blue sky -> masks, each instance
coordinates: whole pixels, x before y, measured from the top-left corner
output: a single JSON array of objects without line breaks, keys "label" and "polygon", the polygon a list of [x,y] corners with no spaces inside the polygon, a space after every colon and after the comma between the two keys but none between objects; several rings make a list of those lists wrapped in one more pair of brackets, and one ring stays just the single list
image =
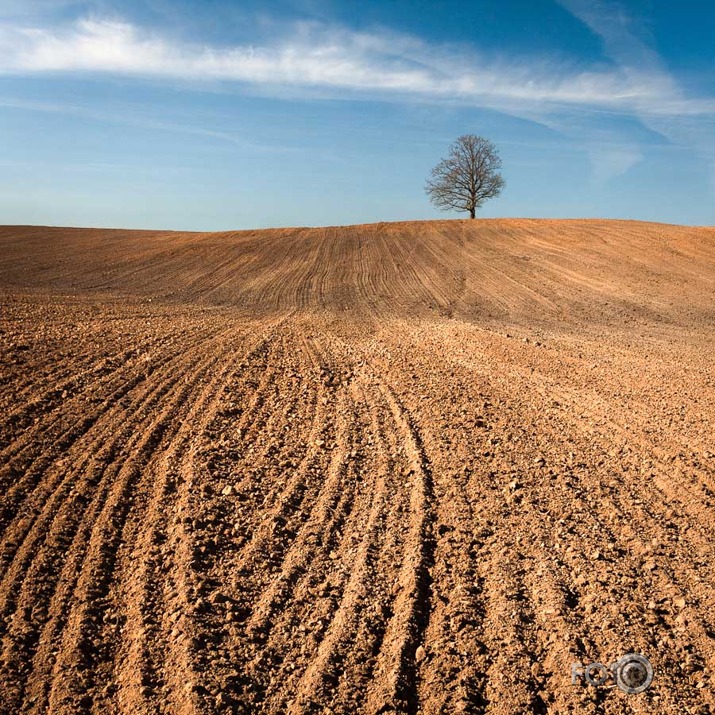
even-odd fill
[{"label": "blue sky", "polygon": [[715,4],[692,0],[472,0],[341,2],[334,0],[284,0],[280,2],[230,2],[226,0],[0,0],[0,223],[218,230],[273,226],[338,224],[451,216],[432,209],[423,189],[429,171],[459,134],[472,133],[488,137],[500,148],[507,185],[502,196],[484,205],[481,216],[590,217],[629,218],[691,224],[715,225]]}]

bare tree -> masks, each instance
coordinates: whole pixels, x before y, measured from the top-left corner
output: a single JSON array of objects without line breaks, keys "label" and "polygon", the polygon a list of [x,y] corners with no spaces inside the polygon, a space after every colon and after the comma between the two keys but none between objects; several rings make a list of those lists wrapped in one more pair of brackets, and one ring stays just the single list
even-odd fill
[{"label": "bare tree", "polygon": [[469,211],[471,219],[475,219],[476,211],[487,199],[498,196],[506,183],[498,171],[501,167],[501,160],[494,144],[485,138],[469,134],[461,136],[452,144],[448,158],[441,160],[431,171],[431,176],[425,187],[432,203],[439,209],[446,210]]}]

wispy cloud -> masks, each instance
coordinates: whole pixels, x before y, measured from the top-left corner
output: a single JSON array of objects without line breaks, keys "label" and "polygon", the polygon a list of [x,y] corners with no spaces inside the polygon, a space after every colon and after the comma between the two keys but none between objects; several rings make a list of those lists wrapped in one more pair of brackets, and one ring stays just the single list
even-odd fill
[{"label": "wispy cloud", "polygon": [[[638,100],[633,103],[632,109],[643,117],[702,116],[715,117],[715,97],[688,99],[680,89],[676,80],[668,71],[657,52],[643,37],[644,32],[636,19],[628,13],[623,4],[614,0],[558,0],[562,5],[600,37],[606,53],[618,66],[621,73],[630,82],[641,83],[645,80],[653,89],[652,96],[644,101]],[[658,104],[651,102],[654,97]]]},{"label": "wispy cloud", "polygon": [[637,147],[625,144],[619,146],[611,147],[607,145],[599,144],[592,147],[589,151],[589,156],[592,165],[593,179],[596,184],[604,184],[612,179],[624,174],[630,169],[644,159],[644,155]]},{"label": "wispy cloud", "polygon": [[629,66],[578,71],[544,61],[516,64],[493,58],[489,59],[450,48],[434,46],[409,36],[386,33],[369,34],[312,24],[296,24],[291,33],[270,45],[221,47],[201,46],[177,42],[125,22],[91,19],[83,19],[61,29],[0,26],[0,73],[17,75],[48,73],[101,73],[136,77],[229,82],[259,86],[264,92],[284,88],[373,94],[390,98],[397,96],[469,103],[512,113],[548,112],[558,108],[590,107],[625,113],[639,112],[660,116],[689,114],[696,116],[715,113],[715,100],[683,97],[669,77],[651,66],[639,71]]},{"label": "wispy cloud", "polygon": [[[715,142],[712,135],[715,130],[715,101],[714,97],[696,98],[686,97],[654,48],[642,23],[627,10],[626,6],[617,0],[557,0],[562,5],[601,39],[606,55],[611,58],[627,81],[638,83],[644,79],[653,89],[652,94],[636,98],[629,106],[631,114],[646,127],[673,143],[690,149],[706,160],[715,163]],[[596,180],[622,173],[643,158],[639,147],[633,145],[623,147],[621,152],[590,152]]]},{"label": "wispy cloud", "polygon": [[265,153],[279,153],[284,154],[297,151],[293,148],[285,145],[268,145],[251,141],[240,136],[234,131],[223,131],[185,124],[174,121],[162,121],[154,117],[130,111],[120,112],[103,111],[66,103],[35,101],[0,96],[0,108],[14,109],[81,117],[106,122],[145,129],[184,134],[208,138],[233,145],[243,149]]},{"label": "wispy cloud", "polygon": [[[50,27],[0,21],[0,75],[106,75],[144,79],[189,82],[203,87],[246,88],[267,95],[297,97],[367,97],[376,99],[452,103],[494,110],[543,124],[580,145],[591,164],[594,183],[601,184],[623,174],[648,156],[639,132],[625,129],[624,117],[715,163],[715,96],[688,96],[667,70],[636,20],[615,0],[557,0],[601,39],[608,61],[585,68],[543,58],[517,59],[480,53],[473,48],[431,44],[413,36],[388,31],[358,32],[326,24],[296,23],[285,27],[270,43],[211,47],[178,40],[124,21],[90,18]],[[233,133],[170,123],[155,128],[205,135],[242,146],[245,141]],[[143,126],[156,120],[139,117]]]}]

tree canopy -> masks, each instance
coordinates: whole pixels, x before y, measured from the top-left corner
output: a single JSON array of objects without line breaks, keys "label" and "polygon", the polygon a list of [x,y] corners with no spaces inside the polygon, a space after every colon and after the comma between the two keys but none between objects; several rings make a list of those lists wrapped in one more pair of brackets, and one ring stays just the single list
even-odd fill
[{"label": "tree canopy", "polygon": [[431,176],[425,187],[432,203],[441,210],[452,210],[469,212],[472,219],[476,217],[476,210],[488,199],[498,196],[506,184],[499,171],[502,161],[494,144],[486,138],[470,134],[461,136],[451,145],[449,156],[438,163],[431,171]]}]

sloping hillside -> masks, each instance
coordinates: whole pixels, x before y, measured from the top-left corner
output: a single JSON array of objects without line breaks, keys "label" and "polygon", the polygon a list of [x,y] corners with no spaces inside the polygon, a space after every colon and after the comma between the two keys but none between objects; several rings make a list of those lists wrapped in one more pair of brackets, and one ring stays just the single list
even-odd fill
[{"label": "sloping hillside", "polygon": [[480,220],[415,222],[312,229],[284,229],[211,234],[192,234],[19,227],[0,228],[0,282],[4,285],[65,292],[104,291],[178,301],[233,305],[264,314],[285,310],[329,310],[390,315],[421,313],[470,318],[561,319],[643,315],[676,320],[712,318],[715,301],[715,229],[619,221]]},{"label": "sloping hillside", "polygon": [[[14,227],[0,228],[0,712],[38,715],[409,714],[699,714],[715,711],[715,229],[608,221],[480,220],[198,234]],[[573,664],[611,663],[634,651],[653,662],[654,682],[641,694],[571,682]]]}]

